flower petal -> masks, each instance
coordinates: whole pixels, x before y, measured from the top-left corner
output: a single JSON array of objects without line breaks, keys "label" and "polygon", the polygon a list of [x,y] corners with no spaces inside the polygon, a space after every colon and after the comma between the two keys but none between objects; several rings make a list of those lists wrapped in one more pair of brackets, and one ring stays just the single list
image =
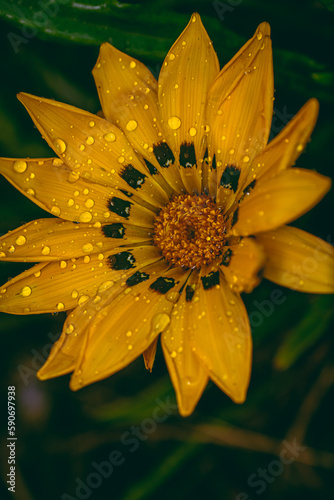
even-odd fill
[{"label": "flower petal", "polygon": [[118,248],[105,254],[101,253],[74,259],[39,264],[15,277],[2,287],[0,291],[0,310],[12,314],[31,314],[51,312],[56,312],[73,309],[98,293],[102,293],[103,291],[112,287],[116,281],[124,277],[139,268],[161,259],[160,253],[154,246],[145,246],[132,248]]},{"label": "flower petal", "polygon": [[182,293],[180,300],[175,304],[172,315],[170,325],[167,329],[161,336],[161,342],[168,370],[176,393],[179,411],[182,416],[187,416],[192,413],[206,386],[209,378],[207,370],[200,363],[191,347],[192,328],[191,323],[192,319],[191,314],[192,305],[188,302],[189,292],[199,278],[196,272],[197,280],[192,275]]},{"label": "flower petal", "polygon": [[250,327],[247,312],[240,296],[232,291],[226,282],[223,275],[216,269],[205,275],[201,269],[201,280],[190,303],[192,307],[189,320],[189,329],[191,333],[193,349],[200,362],[208,371],[210,378],[235,402],[242,403],[245,399],[251,373],[252,351],[252,344]]},{"label": "flower petal", "polygon": [[240,293],[244,291],[248,293],[252,291],[260,282],[259,274],[263,268],[265,260],[265,255],[261,247],[251,238],[243,238],[239,243],[231,246],[227,246],[223,254],[220,266],[220,269],[223,273],[227,282],[232,290],[235,292]]},{"label": "flower petal", "polygon": [[243,200],[237,213],[237,221],[233,227],[232,232],[236,235],[247,235],[270,230],[278,227],[283,224],[291,222],[305,213],[320,201],[330,188],[331,183],[330,179],[315,172],[302,169],[293,168],[283,171],[279,175],[262,180],[258,180],[253,190]]},{"label": "flower petal", "polygon": [[131,224],[148,227],[152,227],[154,213],[149,209],[136,203],[131,193],[123,192],[119,189],[114,189],[95,183],[91,183],[80,177],[58,158],[32,160],[28,159],[14,159],[0,158],[0,171],[6,179],[28,198],[43,209],[55,215],[67,220],[79,222],[125,222],[129,219]]},{"label": "flower petal", "polygon": [[152,370],[155,358],[157,348],[158,338],[158,336],[147,349],[143,352],[143,356],[146,369],[152,372]]},{"label": "flower petal", "polygon": [[304,150],[313,130],[317,120],[319,108],[319,102],[315,99],[310,99],[299,111],[282,130],[262,151],[254,160],[251,168],[248,172],[246,171],[247,176],[244,181],[244,186],[257,177],[269,177],[277,175],[280,172],[294,165],[300,154]]},{"label": "flower petal", "polygon": [[[272,53],[270,35],[270,26],[266,23],[261,23],[252,39],[247,42],[234,57],[221,71],[214,82],[209,92],[207,110],[209,122],[212,130],[211,141],[209,145],[209,156],[216,154],[218,193],[217,201],[228,206],[233,200],[235,189],[234,183],[229,183],[226,177],[230,175],[228,169],[231,166],[235,167],[239,176],[242,169],[248,169],[250,163],[266,144],[269,136],[272,118],[274,89],[273,88],[273,80]],[[232,181],[237,181],[236,174]]]},{"label": "flower petal", "polygon": [[280,285],[300,291],[311,293],[334,293],[334,249],[332,245],[306,232],[296,228],[287,226],[257,235],[256,240],[260,242],[267,254],[267,260],[264,272],[264,277]]},{"label": "flower petal", "polygon": [[168,201],[165,193],[150,174],[149,170],[138,158],[122,132],[109,122],[95,115],[66,104],[60,103],[49,99],[45,99],[22,93],[17,96],[27,110],[40,132],[55,152],[71,169],[91,182],[96,182],[106,186],[116,187],[127,190],[149,203],[154,203],[158,206]]},{"label": "flower petal", "polygon": [[75,258],[96,253],[105,252],[118,247],[123,247],[139,243],[149,242],[152,237],[152,230],[127,224],[115,223],[102,225],[98,223],[93,224],[79,224],[55,218],[49,218],[32,221],[8,233],[0,238],[0,260],[32,262],[39,262]]},{"label": "flower petal", "polygon": [[208,90],[219,70],[219,63],[211,42],[198,14],[193,14],[188,25],[171,48],[166,57],[159,76],[159,87],[158,91],[161,117],[165,136],[174,153],[180,166],[182,178],[188,192],[201,193],[201,166],[205,151],[205,143],[203,139],[209,129],[205,115],[205,104]]},{"label": "flower petal", "polygon": [[119,51],[108,43],[101,44],[98,60],[93,70],[93,74],[97,88],[104,115],[107,119],[118,126],[127,136],[132,146],[145,160],[158,183],[162,184],[170,196],[171,192],[169,185],[163,182],[164,177],[175,191],[179,192],[183,186],[177,167],[171,163],[166,164],[157,153],[164,147],[159,146],[162,142],[162,132],[158,107],[157,82],[147,67],[137,60]]},{"label": "flower petal", "polygon": [[[162,261],[155,266],[154,272],[147,270],[149,275],[148,279],[132,288],[127,288],[108,304],[104,304],[103,308],[92,318],[88,326],[89,336],[87,346],[84,353],[78,362],[70,384],[72,390],[77,390],[86,385],[102,379],[120,370],[129,364],[147,349],[158,335],[167,327],[170,321],[170,315],[174,304],[168,298],[168,294],[171,290],[178,292],[186,278],[186,274],[181,268],[166,270],[166,263]],[[142,271],[146,274],[146,269]]]}]

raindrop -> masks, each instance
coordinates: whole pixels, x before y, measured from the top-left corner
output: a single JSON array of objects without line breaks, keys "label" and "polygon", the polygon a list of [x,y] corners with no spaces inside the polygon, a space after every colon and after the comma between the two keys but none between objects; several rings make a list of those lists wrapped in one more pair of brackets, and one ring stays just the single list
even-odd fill
[{"label": "raindrop", "polygon": [[173,116],[168,119],[168,126],[173,130],[177,130],[181,125],[181,121],[177,116]]},{"label": "raindrop", "polygon": [[54,142],[54,144],[56,151],[60,154],[64,153],[66,149],[66,145],[64,141],[60,139],[56,139]]},{"label": "raindrop", "polygon": [[24,173],[27,168],[27,162],[22,160],[18,160],[14,162],[13,166],[14,170],[18,173]]}]

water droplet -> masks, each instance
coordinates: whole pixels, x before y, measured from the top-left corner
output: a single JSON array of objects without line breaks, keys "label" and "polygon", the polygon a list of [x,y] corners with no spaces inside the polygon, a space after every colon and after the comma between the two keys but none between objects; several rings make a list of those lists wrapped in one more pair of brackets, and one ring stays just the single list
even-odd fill
[{"label": "water droplet", "polygon": [[168,126],[173,130],[177,130],[181,125],[181,121],[177,116],[173,116],[168,119]]},{"label": "water droplet", "polygon": [[70,334],[73,333],[74,329],[74,325],[70,323],[69,323],[66,328],[65,331],[66,334]]},{"label": "water droplet", "polygon": [[193,137],[196,135],[197,132],[197,129],[195,127],[191,127],[189,130],[189,134],[192,138]]},{"label": "water droplet", "polygon": [[155,336],[157,333],[161,333],[168,325],[170,322],[170,317],[165,313],[161,313],[154,315],[151,320],[151,330],[150,334]]},{"label": "water droplet", "polygon": [[93,251],[94,248],[92,244],[91,243],[87,243],[82,246],[83,253],[84,252],[88,252],[86,253]]},{"label": "water droplet", "polygon": [[26,240],[25,236],[21,235],[17,237],[15,241],[16,244],[19,245],[19,246],[24,244],[25,242],[26,244]]},{"label": "water droplet", "polygon": [[27,162],[23,160],[16,160],[13,165],[13,169],[18,173],[24,173],[27,168]]},{"label": "water droplet", "polygon": [[89,124],[90,127],[94,127],[95,125],[95,123],[92,119],[89,123]]},{"label": "water droplet", "polygon": [[136,66],[136,62],[135,61],[131,61],[129,65],[131,69],[134,69]]},{"label": "water droplet", "polygon": [[114,285],[114,281],[110,280],[109,281],[105,281],[100,284],[97,290],[98,293],[101,293],[106,290],[110,288]]},{"label": "water droplet", "polygon": [[75,299],[77,298],[79,294],[78,291],[74,290],[73,290],[71,294],[71,296],[74,300]]},{"label": "water droplet", "polygon": [[65,308],[65,307],[64,303],[61,302],[57,304],[56,307],[58,310],[64,310]]},{"label": "water droplet", "polygon": [[26,188],[26,192],[28,195],[35,196],[35,192],[32,188],[28,188],[27,190]]},{"label": "water droplet", "polygon": [[173,352],[172,350],[171,356],[172,358],[176,358],[177,354],[178,353],[174,350]]},{"label": "water droplet", "polygon": [[166,299],[169,300],[171,302],[176,303],[178,300],[180,296],[181,295],[177,292],[169,292],[168,294],[167,292]]},{"label": "water droplet", "polygon": [[261,31],[260,30],[257,34],[257,39],[260,40],[263,38],[263,35]]},{"label": "water droplet", "polygon": [[86,147],[84,146],[86,145],[81,144],[79,147],[80,151],[84,151]]},{"label": "water droplet", "polygon": [[175,54],[173,53],[169,53],[169,60],[171,61],[175,60]]},{"label": "water droplet", "polygon": [[66,145],[64,141],[60,139],[55,139],[54,144],[55,150],[56,148],[57,153],[61,154],[65,152],[66,148]]},{"label": "water droplet", "polygon": [[205,125],[204,128],[204,132],[207,133],[210,131],[210,126],[209,125]]},{"label": "water droplet", "polygon": [[125,158],[122,156],[121,156],[118,158],[118,162],[122,164],[123,162],[124,164]]},{"label": "water droplet", "polygon": [[126,128],[128,131],[132,131],[136,130],[136,129],[138,125],[137,121],[133,120],[131,120],[126,124]]},{"label": "water droplet", "polygon": [[134,347],[130,344],[129,346],[128,344],[128,350],[132,350],[133,348]]},{"label": "water droplet", "polygon": [[127,337],[131,337],[132,335],[132,331],[128,331],[126,334]]},{"label": "water droplet", "polygon": [[67,266],[67,262],[63,260],[64,261],[60,261],[59,266],[60,264],[60,268],[65,269]]},{"label": "water droplet", "polygon": [[92,219],[92,214],[90,212],[86,211],[80,214],[79,221],[82,222],[90,222]]},{"label": "water droplet", "polygon": [[57,206],[52,206],[51,209],[51,213],[56,216],[59,216],[61,212],[60,208]]},{"label": "water droplet", "polygon": [[86,142],[88,145],[92,145],[95,141],[93,137],[92,136],[88,136],[90,137],[87,137]]},{"label": "water droplet", "polygon": [[303,151],[304,146],[302,145],[304,144],[298,144],[296,148],[297,151],[299,152]]},{"label": "water droplet", "polygon": [[24,286],[26,287],[23,287],[21,291],[21,295],[24,297],[27,297],[31,295],[32,291],[32,289],[28,286]]},{"label": "water droplet", "polygon": [[231,149],[227,152],[231,155],[232,155],[236,152],[235,151],[233,148]]},{"label": "water droplet", "polygon": [[91,208],[93,207],[95,203],[94,200],[90,199],[88,199],[85,201],[85,205],[87,208]]},{"label": "water droplet", "polygon": [[42,251],[41,253],[46,256],[47,255],[49,255],[51,251],[50,247],[46,246],[43,246]]},{"label": "water droplet", "polygon": [[86,295],[82,295],[78,301],[78,305],[81,305],[87,301],[90,297]]},{"label": "water droplet", "polygon": [[250,157],[246,155],[243,157],[243,162],[247,163],[248,162],[250,161]]},{"label": "water droplet", "polygon": [[110,132],[104,135],[104,139],[108,142],[114,142],[116,139],[116,137],[114,133]]}]

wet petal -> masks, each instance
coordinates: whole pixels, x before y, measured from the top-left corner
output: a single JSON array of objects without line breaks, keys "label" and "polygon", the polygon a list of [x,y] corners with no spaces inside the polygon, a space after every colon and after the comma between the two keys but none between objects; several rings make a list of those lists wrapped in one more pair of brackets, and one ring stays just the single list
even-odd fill
[{"label": "wet petal", "polygon": [[264,277],[280,285],[299,291],[313,293],[334,293],[334,249],[332,245],[306,232],[296,228],[286,226],[278,229],[257,235],[256,239],[263,247],[267,255],[267,260],[264,272]]},{"label": "wet petal", "polygon": [[235,292],[240,293],[244,291],[248,293],[252,291],[260,282],[259,274],[263,268],[265,260],[265,255],[260,245],[258,245],[252,238],[243,238],[240,242],[234,245],[226,247],[223,253],[220,265],[220,269],[223,273],[227,282],[232,290]]},{"label": "wet petal", "polygon": [[189,302],[189,292],[198,280],[197,272],[194,278],[192,275],[183,291],[180,299],[174,306],[171,318],[171,324],[161,336],[161,341],[165,359],[171,379],[176,393],[179,411],[182,416],[187,416],[192,413],[206,386],[209,378],[207,370],[200,363],[192,349],[191,344],[192,329],[191,324],[191,312],[192,306]]},{"label": "wet petal", "polygon": [[89,336],[85,352],[77,364],[71,380],[71,389],[76,390],[86,385],[102,379],[122,369],[135,359],[147,349],[158,335],[167,327],[170,321],[170,314],[174,304],[167,299],[167,293],[172,290],[179,291],[185,279],[185,272],[181,269],[174,269],[166,270],[166,264],[162,261],[155,266],[155,271],[146,271],[149,276],[147,280],[132,287],[126,288],[123,293],[118,296],[108,304],[104,305],[103,309],[92,318],[88,326]]},{"label": "wet petal", "polygon": [[203,138],[209,130],[205,114],[205,105],[208,90],[219,70],[219,63],[211,42],[198,14],[193,14],[188,25],[169,51],[162,67],[159,78],[159,96],[160,112],[163,122],[163,127],[166,138],[180,164],[181,174],[188,192],[194,192],[199,193],[201,189],[201,170],[205,148],[205,143]]},{"label": "wet petal", "polygon": [[39,264],[17,276],[1,287],[0,296],[0,311],[15,314],[31,314],[51,312],[56,312],[73,309],[96,294],[112,287],[117,280],[126,275],[127,271],[132,272],[143,266],[161,259],[159,251],[153,246],[131,248],[116,249],[105,254],[101,253],[90,255],[77,259],[65,260]]},{"label": "wet petal", "polygon": [[[273,80],[272,53],[270,35],[270,26],[266,23],[262,23],[256,31],[252,39],[246,43],[228,64],[221,71],[209,91],[207,111],[210,125],[213,132],[210,139],[209,148],[209,155],[216,154],[218,193],[218,202],[227,206],[232,202],[235,190],[234,184],[230,187],[226,180],[226,168],[232,166],[238,169],[239,174],[242,169],[247,169],[255,156],[261,151],[268,141],[272,118],[273,104]],[[236,181],[236,176],[232,179]]]},{"label": "wet petal", "polygon": [[143,352],[143,356],[146,369],[150,371],[151,373],[153,366],[154,362],[157,348],[158,338],[158,336],[147,349]]},{"label": "wet petal", "polygon": [[105,43],[101,46],[98,60],[94,68],[93,73],[103,111],[106,118],[118,126],[127,136],[130,143],[135,151],[139,152],[146,161],[156,181],[164,186],[167,192],[171,195],[172,189],[162,181],[164,177],[178,193],[182,187],[182,182],[177,167],[170,164],[168,168],[160,164],[155,153],[163,138],[158,107],[157,82],[147,67],[137,60],[121,52],[109,44]]},{"label": "wet petal", "polygon": [[101,225],[100,223],[90,224],[79,224],[59,219],[50,218],[32,221],[8,233],[0,238],[0,260],[32,262],[37,262],[74,258],[99,252],[106,252],[114,248],[127,246],[138,243],[148,242],[152,236],[152,230],[127,224],[115,223]]},{"label": "wet petal", "polygon": [[140,226],[152,227],[153,212],[146,207],[136,204],[134,199],[121,190],[103,186],[95,183],[91,183],[80,177],[59,159],[39,159],[35,160],[25,159],[12,159],[0,158],[0,171],[8,181],[33,202],[50,213],[63,219],[78,222],[124,222],[131,218],[131,223]]},{"label": "wet petal", "polygon": [[190,302],[192,306],[189,321],[189,328],[191,332],[193,350],[201,363],[205,367],[213,381],[235,402],[242,403],[245,399],[251,373],[252,351],[252,344],[250,327],[247,312],[241,298],[230,289],[223,276],[216,268],[207,274],[204,274],[204,270],[201,271],[201,280]]},{"label": "wet petal", "polygon": [[165,193],[150,174],[148,169],[138,158],[129,143],[126,137],[115,125],[97,116],[72,106],[48,99],[39,98],[28,94],[19,94],[18,98],[26,108],[38,129],[57,155],[73,170],[79,175],[87,180],[104,185],[127,190],[149,203],[154,203],[158,206],[165,203],[168,199]]},{"label": "wet petal", "polygon": [[247,235],[270,230],[278,227],[283,224],[291,222],[305,213],[318,203],[330,188],[331,183],[330,179],[312,171],[294,168],[286,170],[276,176],[264,180],[259,179],[250,194],[244,198],[237,213],[237,221],[233,227],[233,234],[238,235]]}]

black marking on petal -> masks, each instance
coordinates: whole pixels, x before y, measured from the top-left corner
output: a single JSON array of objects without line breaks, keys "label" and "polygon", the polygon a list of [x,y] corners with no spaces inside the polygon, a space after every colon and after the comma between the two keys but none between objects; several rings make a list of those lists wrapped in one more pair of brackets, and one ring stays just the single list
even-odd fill
[{"label": "black marking on petal", "polygon": [[223,255],[222,259],[221,264],[227,267],[228,266],[229,266],[233,253],[231,249],[230,248],[226,250],[226,251]]},{"label": "black marking on petal", "polygon": [[124,237],[125,233],[125,229],[122,223],[114,223],[107,225],[103,226],[102,231],[106,237],[115,238],[120,239]]},{"label": "black marking on petal", "polygon": [[111,255],[108,258],[110,265],[113,270],[125,270],[133,268],[136,261],[135,257],[129,252],[128,251],[124,251],[117,254]]},{"label": "black marking on petal", "polygon": [[151,175],[155,175],[159,172],[158,171],[154,165],[144,158],[145,163]]},{"label": "black marking on petal", "polygon": [[195,291],[195,289],[196,285],[194,284],[192,285],[187,285],[186,288],[186,301],[189,302],[191,301],[194,295]]},{"label": "black marking on petal", "polygon": [[148,274],[143,272],[137,271],[126,280],[126,285],[129,286],[133,286],[145,281],[150,278]]},{"label": "black marking on petal", "polygon": [[173,278],[164,277],[160,277],[152,283],[149,288],[150,288],[156,291],[161,294],[165,294],[172,288],[177,284]]},{"label": "black marking on petal", "polygon": [[157,160],[161,167],[166,168],[173,164],[175,160],[173,153],[170,148],[166,142],[161,142],[153,146],[153,152]]},{"label": "black marking on petal", "polygon": [[203,160],[206,160],[208,157],[208,149],[206,149],[203,157]]},{"label": "black marking on petal", "polygon": [[253,188],[254,188],[256,183],[256,179],[255,179],[243,190],[243,194],[245,194],[245,195],[250,193]]},{"label": "black marking on petal", "polygon": [[196,166],[196,158],[194,145],[193,143],[189,143],[183,142],[180,147],[179,162],[182,167],[187,168],[192,168],[195,164]]},{"label": "black marking on petal", "polygon": [[238,183],[240,175],[240,171],[236,166],[232,165],[227,165],[221,177],[220,181],[220,185],[225,188],[232,189],[234,193],[235,193],[238,187]]},{"label": "black marking on petal", "polygon": [[201,277],[202,282],[204,290],[208,290],[212,288],[216,285],[219,285],[219,271],[215,271],[210,273],[206,276]]},{"label": "black marking on petal", "polygon": [[129,218],[132,203],[128,201],[115,197],[114,197],[109,200],[108,205],[109,210],[114,213],[127,219]]},{"label": "black marking on petal", "polygon": [[129,197],[129,198],[133,196],[133,193],[127,191],[122,189],[118,190],[123,193],[125,196]]},{"label": "black marking on petal", "polygon": [[231,226],[232,228],[237,222],[238,220],[239,206],[234,212],[233,214]]},{"label": "black marking on petal", "polygon": [[136,169],[130,164],[125,166],[120,174],[120,177],[131,187],[135,189],[137,189],[141,188],[144,183],[147,176]]},{"label": "black marking on petal", "polygon": [[214,170],[216,170],[216,157],[214,154],[212,161],[211,169],[212,168]]}]

